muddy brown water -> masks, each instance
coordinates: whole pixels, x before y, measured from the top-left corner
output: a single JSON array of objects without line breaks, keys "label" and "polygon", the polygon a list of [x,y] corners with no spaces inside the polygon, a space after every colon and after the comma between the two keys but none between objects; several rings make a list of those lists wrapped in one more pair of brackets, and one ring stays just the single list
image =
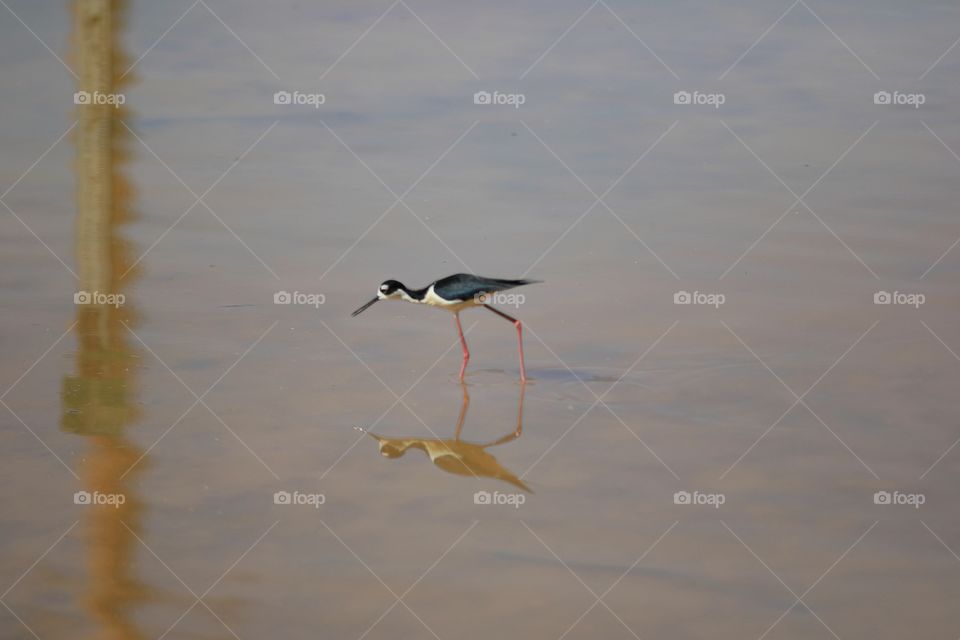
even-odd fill
[{"label": "muddy brown water", "polygon": [[[959,162],[957,9],[946,5],[796,4],[766,33],[786,9],[752,1],[728,6],[620,4],[474,7],[421,4],[207,3],[11,2],[0,28],[5,92],[0,137],[2,331],[0,638],[414,638],[695,638],[956,637],[960,630],[954,595],[960,575],[960,521],[956,507],[960,362],[956,190]],[[473,354],[464,390],[456,379],[460,355],[452,318],[438,311],[390,302],[348,317],[388,277],[416,286],[456,271],[543,279],[503,309],[523,319],[529,383],[520,388],[512,326],[481,310],[462,314]],[[723,104],[674,104],[674,93],[684,91],[723,96]],[[324,95],[323,104],[274,104],[275,92]],[[523,95],[523,104],[473,104],[482,91]],[[73,104],[76,90],[104,96],[104,104]],[[924,104],[874,104],[879,91]]]}]

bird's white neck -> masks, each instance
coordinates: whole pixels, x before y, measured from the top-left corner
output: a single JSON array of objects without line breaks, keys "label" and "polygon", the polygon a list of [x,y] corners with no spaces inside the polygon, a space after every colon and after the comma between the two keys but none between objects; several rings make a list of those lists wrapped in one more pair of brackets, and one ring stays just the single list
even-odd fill
[{"label": "bird's white neck", "polygon": [[413,297],[405,290],[400,290],[399,293],[400,299],[408,302],[415,303],[424,303],[426,299],[418,299]]}]

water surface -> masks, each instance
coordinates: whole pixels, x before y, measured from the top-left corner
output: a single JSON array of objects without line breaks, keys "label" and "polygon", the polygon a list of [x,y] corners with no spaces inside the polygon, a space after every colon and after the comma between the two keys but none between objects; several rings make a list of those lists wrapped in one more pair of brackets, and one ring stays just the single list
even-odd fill
[{"label": "water surface", "polygon": [[[672,3],[546,3],[522,5],[228,3],[10,2],[0,26],[5,117],[0,118],[3,270],[2,359],[2,637],[299,637],[406,638],[956,637],[960,631],[953,595],[960,572],[960,522],[953,504],[958,467],[958,221],[957,8],[945,3]],[[416,286],[458,271],[540,279],[514,313],[524,321],[529,384],[519,387],[513,327],[482,310],[462,315],[473,354],[464,390],[458,382],[459,348],[452,318],[421,307],[381,303],[354,320],[348,315],[388,277]],[[123,107],[74,105],[74,91],[124,95]],[[874,104],[878,91],[924,95],[921,107]],[[322,106],[273,104],[281,91],[324,94]],[[524,95],[522,106],[473,104],[479,91]],[[724,95],[722,106],[674,104],[678,91]],[[873,304],[883,291],[924,295],[922,306]],[[874,504],[877,491],[923,496],[923,506]],[[123,305],[73,303],[79,291],[123,295]],[[721,306],[674,304],[678,292],[724,296]],[[313,295],[322,305],[273,304],[280,291]],[[75,492],[123,497],[122,504],[75,504]],[[675,503],[676,492],[687,492],[722,505]]]}]

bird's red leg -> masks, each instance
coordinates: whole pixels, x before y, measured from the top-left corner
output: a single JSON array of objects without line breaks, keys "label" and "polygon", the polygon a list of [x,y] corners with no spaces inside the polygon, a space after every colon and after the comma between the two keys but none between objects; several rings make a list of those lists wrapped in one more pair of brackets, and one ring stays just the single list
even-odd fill
[{"label": "bird's red leg", "polygon": [[459,379],[462,383],[464,380],[464,375],[467,364],[470,358],[470,355],[460,321],[459,313],[455,313],[455,320],[462,348],[463,359],[461,369],[459,375]]},{"label": "bird's red leg", "polygon": [[522,383],[527,381],[525,370],[522,334],[522,322],[488,305],[482,305],[487,309],[505,319],[513,323],[517,331],[518,346],[520,365],[520,375]]}]

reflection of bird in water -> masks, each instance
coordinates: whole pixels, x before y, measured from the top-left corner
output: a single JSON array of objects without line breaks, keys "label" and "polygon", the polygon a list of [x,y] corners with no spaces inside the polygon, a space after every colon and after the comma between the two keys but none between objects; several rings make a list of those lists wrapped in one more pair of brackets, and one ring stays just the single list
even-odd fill
[{"label": "reflection of bird in water", "polygon": [[367,432],[379,442],[380,453],[386,458],[399,458],[412,448],[424,451],[435,465],[447,472],[459,475],[500,479],[527,492],[533,492],[521,479],[500,464],[486,449],[518,438],[522,432],[522,421],[525,386],[521,385],[516,427],[514,431],[494,441],[484,444],[470,443],[460,439],[461,433],[470,401],[466,386],[463,384],[463,400],[456,428],[454,439],[390,438]]},{"label": "reflection of bird in water", "polygon": [[501,317],[513,323],[517,331],[521,381],[526,381],[522,336],[522,326],[520,321],[487,304],[493,301],[496,293],[540,281],[524,279],[502,279],[490,278],[468,274],[455,274],[436,281],[421,289],[411,289],[396,280],[385,280],[380,286],[375,297],[353,312],[352,316],[358,315],[378,301],[394,299],[423,304],[447,310],[454,314],[456,325],[462,348],[463,358],[459,376],[460,381],[464,381],[464,374],[470,355],[459,319],[459,312],[470,307],[482,306]]}]

